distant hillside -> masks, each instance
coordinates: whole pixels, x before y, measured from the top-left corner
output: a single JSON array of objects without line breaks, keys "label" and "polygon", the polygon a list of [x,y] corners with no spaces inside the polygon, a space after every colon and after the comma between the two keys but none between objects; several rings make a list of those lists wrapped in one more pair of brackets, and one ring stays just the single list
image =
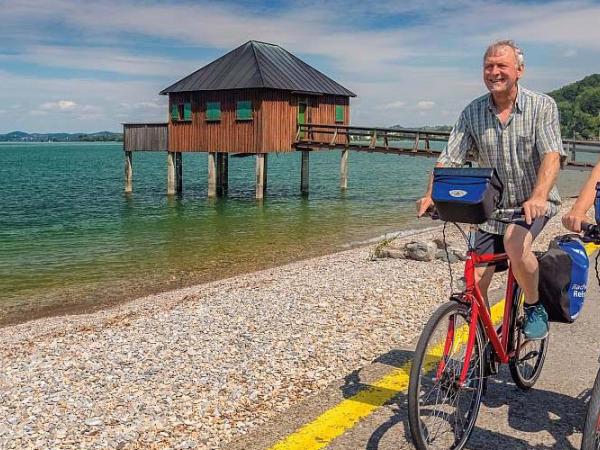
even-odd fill
[{"label": "distant hillside", "polygon": [[561,131],[563,138],[593,139],[600,139],[600,74],[594,74],[588,76],[581,80],[563,87],[557,90],[547,93],[556,100],[559,109],[561,125]]},{"label": "distant hillside", "polygon": [[15,131],[5,134],[0,134],[0,142],[97,142],[116,141],[120,142],[124,139],[122,133],[115,133],[107,131],[103,131],[94,133],[37,133],[28,133],[20,131]]}]

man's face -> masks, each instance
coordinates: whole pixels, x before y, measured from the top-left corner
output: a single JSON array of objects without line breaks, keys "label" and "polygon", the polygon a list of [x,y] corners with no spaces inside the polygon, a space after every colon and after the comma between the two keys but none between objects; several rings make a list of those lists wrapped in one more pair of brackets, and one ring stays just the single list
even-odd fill
[{"label": "man's face", "polygon": [[493,53],[486,58],[484,62],[483,73],[484,82],[489,91],[493,94],[503,94],[512,92],[523,73],[523,66],[517,68],[517,63],[516,56],[513,49],[509,47],[500,47]]}]

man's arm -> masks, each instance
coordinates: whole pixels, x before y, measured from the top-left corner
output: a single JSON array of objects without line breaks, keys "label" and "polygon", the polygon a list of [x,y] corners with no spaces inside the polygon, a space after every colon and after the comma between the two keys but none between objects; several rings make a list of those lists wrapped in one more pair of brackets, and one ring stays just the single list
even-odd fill
[{"label": "man's arm", "polygon": [[586,215],[588,210],[593,206],[596,194],[596,185],[600,180],[600,161],[598,161],[582,189],[579,196],[569,212],[563,216],[562,221],[563,225],[568,229],[575,232],[581,232],[581,226],[582,222],[586,222]]},{"label": "man's arm", "polygon": [[537,180],[530,198],[522,204],[527,225],[531,223],[535,218],[543,216],[547,211],[547,203],[549,194],[556,181],[560,168],[561,153],[557,151],[545,153],[541,164],[538,170]]},{"label": "man's arm", "polygon": [[542,159],[537,175],[537,180],[530,198],[522,204],[527,224],[531,224],[535,218],[545,215],[547,211],[547,202],[550,191],[554,185],[560,169],[560,163],[566,156],[562,143],[558,110],[556,103],[551,97],[546,96],[544,104],[541,112],[538,116],[536,122],[536,147]]}]

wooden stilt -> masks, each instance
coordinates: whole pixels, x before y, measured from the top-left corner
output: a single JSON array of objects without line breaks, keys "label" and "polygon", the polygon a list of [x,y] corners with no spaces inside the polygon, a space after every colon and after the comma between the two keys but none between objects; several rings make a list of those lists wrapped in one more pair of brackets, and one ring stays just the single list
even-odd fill
[{"label": "wooden stilt", "polygon": [[220,196],[226,194],[228,187],[228,154],[220,151],[217,155],[217,194]]},{"label": "wooden stilt", "polygon": [[264,178],[263,184],[264,188],[263,189],[265,193],[267,191],[268,179],[268,155],[266,152],[264,155],[264,175],[263,180]]},{"label": "wooden stilt", "polygon": [[263,199],[265,190],[266,180],[266,154],[262,153],[258,153],[256,156],[256,199]]},{"label": "wooden stilt", "polygon": [[349,150],[345,149],[341,151],[340,172],[340,188],[343,190],[347,189],[348,185],[348,164]]},{"label": "wooden stilt", "polygon": [[228,153],[223,153],[223,161],[222,165],[223,167],[222,178],[221,182],[224,194],[226,195],[226,194],[228,190]]},{"label": "wooden stilt", "polygon": [[182,152],[175,152],[175,187],[177,195],[181,195],[183,191],[183,187],[182,166]]},{"label": "wooden stilt", "polygon": [[208,197],[213,198],[217,196],[217,176],[216,157],[216,153],[212,152],[208,152]]},{"label": "wooden stilt", "polygon": [[132,193],[132,151],[125,151],[125,193]]},{"label": "wooden stilt", "polygon": [[175,154],[172,152],[168,152],[167,155],[167,195],[175,195]]},{"label": "wooden stilt", "polygon": [[310,152],[306,150],[302,150],[301,171],[301,193],[304,195],[308,195],[309,191],[309,158]]}]

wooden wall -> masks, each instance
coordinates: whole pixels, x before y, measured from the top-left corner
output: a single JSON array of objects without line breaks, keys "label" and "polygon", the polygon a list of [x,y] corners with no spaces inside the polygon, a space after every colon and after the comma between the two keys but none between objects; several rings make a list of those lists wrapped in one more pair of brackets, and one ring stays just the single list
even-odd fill
[{"label": "wooden wall", "polygon": [[[169,120],[169,151],[186,152],[199,151],[241,153],[292,152],[297,129],[298,103],[300,99],[308,103],[306,123],[335,124],[335,101],[344,105],[344,125],[349,125],[349,102],[347,97],[322,96],[300,96],[287,91],[259,89],[237,90],[170,94],[169,114],[173,103],[192,101],[192,120],[187,122],[176,122]],[[235,119],[237,101],[248,100],[252,101],[253,121],[239,121]],[[221,120],[217,122],[206,122],[206,102],[221,101]],[[331,140],[332,135],[314,135],[313,139]],[[345,143],[345,136],[338,136],[337,143]]]},{"label": "wooden wall", "polygon": [[[249,153],[256,153],[260,140],[260,93],[255,90],[231,90],[224,91],[185,93],[170,94],[169,115],[172,103],[191,101],[192,107],[192,122],[185,122],[169,121],[169,150],[175,151],[191,152],[195,151]],[[246,121],[235,120],[237,100],[252,100],[253,119]],[[206,102],[213,102],[219,100],[221,108],[221,120],[217,122],[206,122]]]},{"label": "wooden wall", "polygon": [[[349,97],[320,96],[322,97],[308,97],[311,101],[310,112],[311,113],[309,123],[320,124],[335,125],[335,105],[340,104],[344,106],[344,121],[339,123],[339,125],[349,125]],[[312,140],[329,142],[333,138],[333,134],[315,133],[311,136],[307,136]],[[335,142],[342,144],[346,143],[346,137],[341,135],[336,138]]]},{"label": "wooden wall", "polygon": [[167,123],[153,124],[138,124],[130,123],[124,125],[124,143],[123,147],[125,151],[167,151],[167,138],[168,132]]},{"label": "wooden wall", "polygon": [[292,144],[295,138],[296,133],[297,115],[297,97],[287,91],[273,90],[264,91],[261,114],[262,122],[262,136],[261,149],[265,152],[287,152],[292,151]]}]

